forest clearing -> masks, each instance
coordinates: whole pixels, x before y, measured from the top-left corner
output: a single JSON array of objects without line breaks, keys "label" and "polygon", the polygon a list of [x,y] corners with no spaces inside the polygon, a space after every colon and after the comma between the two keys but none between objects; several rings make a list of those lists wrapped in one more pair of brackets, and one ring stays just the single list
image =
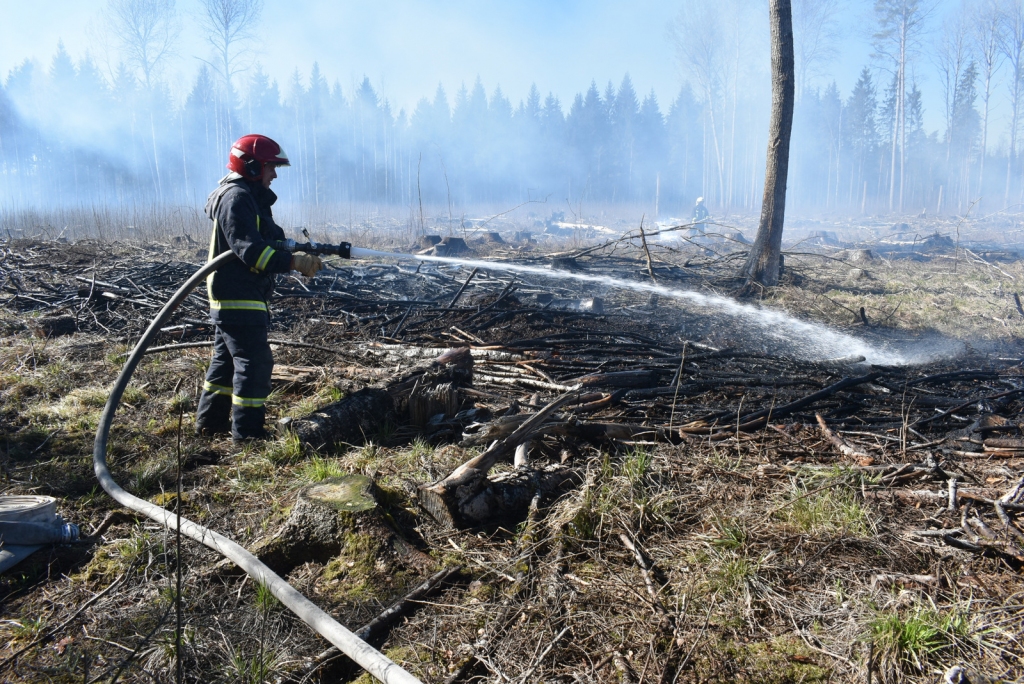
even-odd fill
[{"label": "forest clearing", "polygon": [[[314,278],[290,276],[278,284],[271,335],[277,365],[267,414],[286,423],[276,440],[248,446],[196,437],[191,426],[212,336],[202,287],[186,300],[139,366],[113,422],[108,459],[115,478],[130,492],[226,535],[253,552],[304,595],[364,638],[422,682],[939,681],[955,667],[948,681],[1013,681],[1022,677],[1023,462],[1021,257],[992,237],[1014,234],[1007,218],[870,227],[842,224],[792,230],[781,283],[747,304],[823,324],[875,347],[905,354],[908,363],[885,365],[847,354],[815,359],[740,318],[667,297],[559,277],[561,272],[607,276],[710,294],[733,292],[745,249],[742,225],[646,233],[584,244],[498,227],[444,242],[463,257],[551,269],[552,277],[443,263],[366,260],[332,264]],[[3,494],[54,495],[64,518],[81,526],[82,540],[41,550],[1,576],[0,675],[7,682],[175,681],[177,623],[184,681],[372,681],[253,581],[212,551],[118,505],[97,486],[89,453],[111,383],[158,307],[203,262],[200,240],[185,233],[145,243],[34,238],[4,240],[0,367]],[[381,232],[361,244],[386,250],[445,251]],[[321,516],[333,496],[357,507]],[[479,469],[452,486],[452,474],[469,461]]]}]

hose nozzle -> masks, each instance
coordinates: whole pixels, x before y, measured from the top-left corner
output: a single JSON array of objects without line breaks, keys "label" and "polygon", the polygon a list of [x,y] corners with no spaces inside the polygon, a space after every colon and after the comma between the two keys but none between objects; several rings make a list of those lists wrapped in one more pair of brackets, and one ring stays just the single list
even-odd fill
[{"label": "hose nozzle", "polygon": [[339,256],[346,259],[351,259],[351,244],[347,242],[342,242],[336,245],[318,243],[311,240],[303,243],[299,243],[292,239],[287,239],[282,241],[276,241],[272,243],[273,248],[293,252],[300,252],[319,256],[326,255],[330,255]]}]

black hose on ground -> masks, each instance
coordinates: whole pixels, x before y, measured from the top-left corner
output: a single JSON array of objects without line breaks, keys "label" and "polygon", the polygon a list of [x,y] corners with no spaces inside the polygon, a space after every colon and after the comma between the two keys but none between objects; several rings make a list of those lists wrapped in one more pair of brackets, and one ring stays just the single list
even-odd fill
[{"label": "black hose on ground", "polygon": [[[256,581],[267,586],[275,597],[311,627],[379,680],[388,684],[421,684],[419,680],[355,635],[306,598],[241,546],[224,536],[182,517],[180,521],[182,533],[229,558]],[[149,346],[175,310],[197,285],[220,266],[235,257],[231,251],[227,251],[206,264],[188,279],[168,301],[153,320],[131,353],[113,386],[101,416],[94,444],[94,471],[103,489],[121,505],[147,516],[172,530],[177,529],[177,515],[129,493],[117,484],[110,473],[106,460],[109,431],[117,408],[130,379]]]}]

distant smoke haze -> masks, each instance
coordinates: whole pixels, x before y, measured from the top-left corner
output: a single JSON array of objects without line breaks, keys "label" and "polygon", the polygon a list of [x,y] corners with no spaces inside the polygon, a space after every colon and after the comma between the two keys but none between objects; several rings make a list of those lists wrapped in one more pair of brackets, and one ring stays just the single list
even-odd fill
[{"label": "distant smoke haze", "polygon": [[[548,200],[534,211],[579,220],[596,206],[621,205],[647,215],[688,217],[696,196],[704,196],[714,214],[759,210],[769,98],[766,6],[761,0],[695,0],[684,3],[497,2],[267,3],[249,41],[233,55],[230,91],[202,32],[199,0],[165,4],[173,10],[174,48],[151,72],[130,61],[109,20],[115,3],[55,1],[51,22],[22,6],[8,8],[0,34],[0,67],[6,70],[0,97],[0,207],[9,210],[118,203],[198,204],[222,173],[228,145],[243,132],[263,132],[281,141],[294,163],[275,186],[288,201],[313,206],[387,207],[391,213],[416,215],[420,201],[459,220],[475,207]],[[922,20],[906,68],[904,107],[893,107],[893,65],[872,35],[883,27],[872,3],[794,0],[799,89],[790,180],[790,207],[802,212],[961,211],[981,196],[990,210],[1024,201],[1018,148],[1010,160],[1006,64],[990,80],[987,126],[983,106],[985,77],[975,49],[959,67],[952,87],[940,81],[943,31],[958,18],[972,32],[985,2],[885,0],[913,5]]]}]

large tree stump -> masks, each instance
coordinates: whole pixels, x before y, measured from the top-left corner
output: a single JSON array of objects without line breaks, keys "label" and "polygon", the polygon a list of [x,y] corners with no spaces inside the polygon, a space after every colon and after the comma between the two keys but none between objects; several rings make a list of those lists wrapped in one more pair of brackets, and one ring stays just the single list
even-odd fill
[{"label": "large tree stump", "polygon": [[469,348],[461,347],[447,351],[436,358],[417,365],[398,381],[387,388],[394,402],[398,414],[407,416],[410,423],[422,429],[435,415],[442,414],[447,418],[454,416],[464,407],[465,399],[459,388],[472,387],[474,362]]},{"label": "large tree stump", "polygon": [[311,561],[325,563],[345,552],[347,546],[376,549],[379,553],[402,564],[425,570],[433,569],[435,561],[398,536],[385,520],[385,515],[378,502],[379,490],[369,477],[353,474],[327,480],[302,488],[285,524],[273,535],[257,543],[251,552],[278,574],[285,575],[297,566]]}]

